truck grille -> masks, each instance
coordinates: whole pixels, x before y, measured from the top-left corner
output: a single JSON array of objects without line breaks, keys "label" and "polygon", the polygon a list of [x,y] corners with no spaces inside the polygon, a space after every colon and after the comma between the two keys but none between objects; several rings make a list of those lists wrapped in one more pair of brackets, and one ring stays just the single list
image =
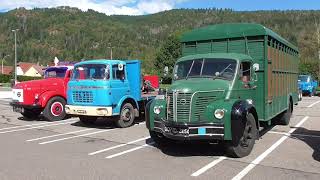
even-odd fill
[{"label": "truck grille", "polygon": [[[169,121],[182,121],[187,122],[191,120],[201,120],[204,114],[205,108],[211,103],[216,100],[216,96],[212,95],[212,93],[197,93],[193,96],[193,100],[191,101],[192,95],[192,93],[183,93],[177,92],[179,93],[168,93],[167,96],[167,105],[168,103],[167,116]],[[193,115],[190,119],[190,109],[191,110]],[[194,104],[193,108],[191,108],[192,104],[190,103],[193,102]]]},{"label": "truck grille", "polygon": [[204,113],[206,107],[211,103],[216,100],[216,96],[209,95],[209,94],[202,93],[197,97],[196,97],[194,109],[192,111],[195,119],[200,120]]},{"label": "truck grille", "polygon": [[93,103],[93,93],[90,91],[73,91],[72,98],[73,96],[73,101],[76,103]]},{"label": "truck grille", "polygon": [[183,121],[189,121],[190,105],[192,93],[168,93],[167,101],[168,105],[168,120],[171,121],[178,121],[176,120]]}]

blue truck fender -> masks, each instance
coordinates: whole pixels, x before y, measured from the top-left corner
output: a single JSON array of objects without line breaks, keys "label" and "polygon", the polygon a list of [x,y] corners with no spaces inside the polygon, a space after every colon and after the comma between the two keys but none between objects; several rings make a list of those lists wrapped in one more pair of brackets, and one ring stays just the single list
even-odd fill
[{"label": "blue truck fender", "polygon": [[128,102],[132,104],[134,106],[135,110],[135,116],[138,117],[139,115],[139,107],[138,103],[134,98],[133,96],[125,95],[127,96],[123,96],[119,101],[117,105],[113,111],[114,116],[115,115],[119,115],[121,110],[121,108],[124,102]]}]

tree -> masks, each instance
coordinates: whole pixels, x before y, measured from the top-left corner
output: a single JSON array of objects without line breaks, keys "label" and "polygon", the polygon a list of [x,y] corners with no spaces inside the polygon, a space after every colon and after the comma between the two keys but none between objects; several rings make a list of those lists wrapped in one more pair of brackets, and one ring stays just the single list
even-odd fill
[{"label": "tree", "polygon": [[177,35],[172,35],[167,38],[167,39],[163,44],[160,49],[156,54],[155,62],[154,64],[160,74],[162,75],[165,66],[168,66],[169,70],[169,74],[168,77],[171,77],[171,73],[173,72],[173,67],[176,61],[180,56],[181,58],[181,44]]}]

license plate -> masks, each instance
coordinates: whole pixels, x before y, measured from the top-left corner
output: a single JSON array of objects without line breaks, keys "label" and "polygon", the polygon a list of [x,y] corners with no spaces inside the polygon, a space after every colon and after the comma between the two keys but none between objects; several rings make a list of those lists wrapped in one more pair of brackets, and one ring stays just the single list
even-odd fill
[{"label": "license plate", "polygon": [[23,113],[23,108],[21,107],[13,107],[13,110],[14,112]]},{"label": "license plate", "polygon": [[86,111],[84,110],[77,110],[77,113],[82,114],[86,114]]}]

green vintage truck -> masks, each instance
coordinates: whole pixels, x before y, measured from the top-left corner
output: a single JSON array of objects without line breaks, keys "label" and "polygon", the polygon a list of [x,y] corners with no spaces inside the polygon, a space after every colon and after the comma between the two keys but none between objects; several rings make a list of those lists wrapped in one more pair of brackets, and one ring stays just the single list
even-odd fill
[{"label": "green vintage truck", "polygon": [[180,141],[195,140],[221,141],[226,147],[227,155],[234,157],[245,157],[252,151],[255,141],[259,136],[259,127],[270,125],[273,120],[279,124],[288,125],[293,111],[293,105],[298,102],[297,80],[298,76],[298,61],[299,51],[295,46],[271,30],[259,24],[241,23],[237,24],[221,24],[200,28],[184,34],[181,39],[183,57],[177,60],[174,68],[172,85],[167,90],[165,94],[159,96],[146,106],[146,125],[149,130],[152,139],[159,144],[174,140]]}]

